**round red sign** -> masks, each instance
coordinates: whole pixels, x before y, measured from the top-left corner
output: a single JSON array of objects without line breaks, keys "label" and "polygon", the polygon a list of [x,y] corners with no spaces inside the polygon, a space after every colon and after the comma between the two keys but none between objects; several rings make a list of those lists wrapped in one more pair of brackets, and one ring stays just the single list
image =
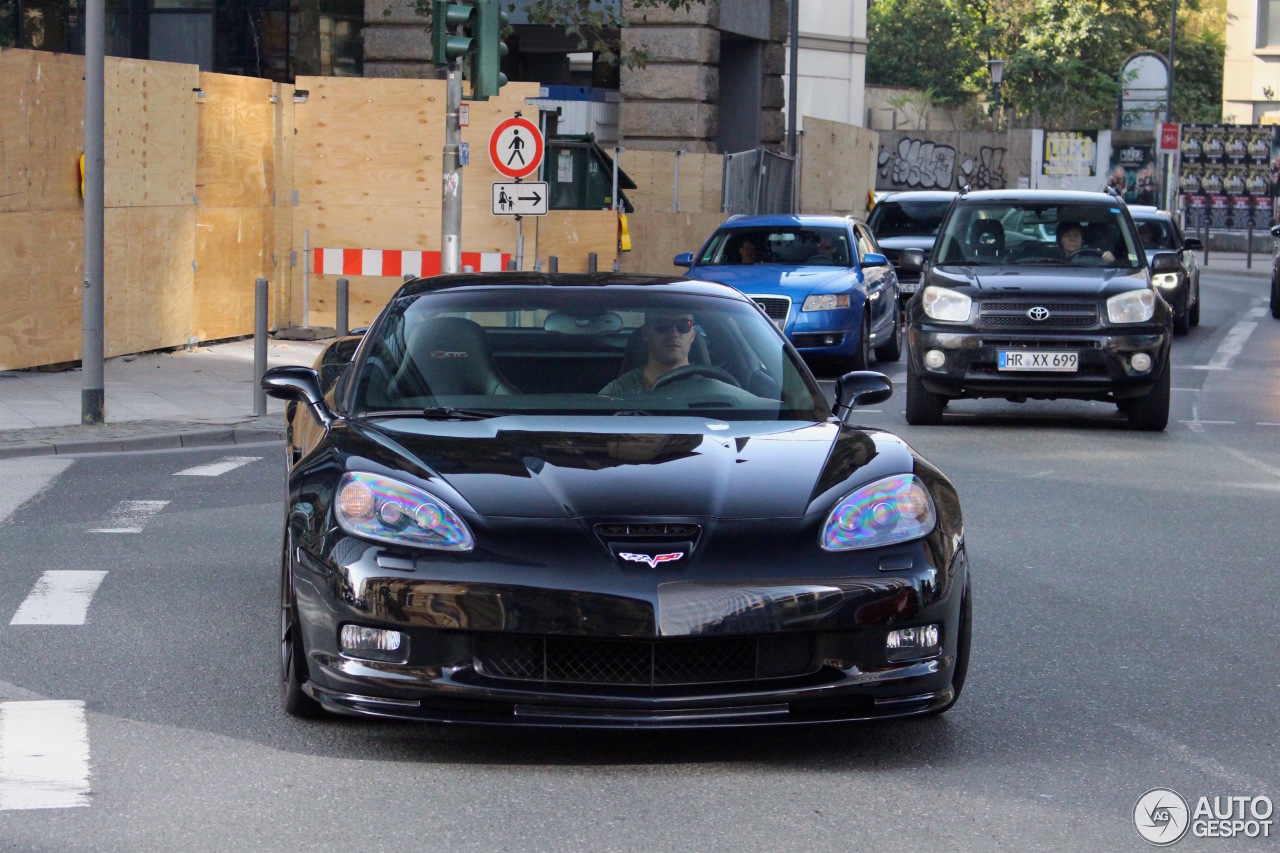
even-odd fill
[{"label": "round red sign", "polygon": [[499,172],[510,178],[522,178],[536,171],[543,157],[544,144],[542,135],[535,123],[520,117],[511,117],[499,123],[492,132],[489,142],[490,160]]}]

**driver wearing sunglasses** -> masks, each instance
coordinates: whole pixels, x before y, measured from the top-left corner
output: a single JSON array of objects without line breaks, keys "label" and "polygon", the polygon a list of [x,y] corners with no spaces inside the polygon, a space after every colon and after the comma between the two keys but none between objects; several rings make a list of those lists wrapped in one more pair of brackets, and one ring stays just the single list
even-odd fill
[{"label": "driver wearing sunglasses", "polygon": [[647,345],[648,357],[646,364],[624,374],[603,388],[599,393],[608,396],[624,396],[648,393],[659,378],[676,369],[689,365],[689,353],[695,337],[695,325],[692,314],[656,312],[646,315],[646,321],[639,331]]}]

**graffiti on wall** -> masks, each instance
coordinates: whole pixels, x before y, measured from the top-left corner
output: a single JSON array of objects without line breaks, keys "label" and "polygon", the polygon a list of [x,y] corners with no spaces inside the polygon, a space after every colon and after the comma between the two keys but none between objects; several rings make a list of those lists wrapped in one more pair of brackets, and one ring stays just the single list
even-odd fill
[{"label": "graffiti on wall", "polygon": [[1006,148],[981,146],[975,156],[971,155],[961,159],[953,146],[925,140],[903,137],[898,143],[896,151],[881,146],[878,157],[879,176],[890,182],[895,188],[952,190],[968,184],[971,189],[1002,189],[1007,187],[1004,169]]}]

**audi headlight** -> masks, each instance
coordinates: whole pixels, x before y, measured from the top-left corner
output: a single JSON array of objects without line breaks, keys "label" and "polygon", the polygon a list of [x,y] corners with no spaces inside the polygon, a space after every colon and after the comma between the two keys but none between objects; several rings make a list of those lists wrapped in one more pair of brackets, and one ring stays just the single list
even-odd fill
[{"label": "audi headlight", "polygon": [[904,474],[886,478],[862,487],[839,501],[826,519],[821,542],[822,549],[830,551],[854,550],[890,545],[922,537],[935,529],[936,513],[930,493],[914,475]]},{"label": "audi headlight", "polygon": [[395,544],[459,552],[471,551],[474,546],[473,536],[461,518],[441,500],[415,487],[391,478],[360,472],[348,472],[341,478],[334,505],[335,518],[342,529],[353,535]]},{"label": "audi headlight", "polygon": [[935,320],[955,322],[963,322],[969,319],[972,302],[970,297],[962,293],[950,289],[933,286],[925,287],[922,297],[923,305],[926,315]]},{"label": "audi headlight", "polygon": [[1148,289],[1130,291],[1114,296],[1108,299],[1106,304],[1109,321],[1114,324],[1127,324],[1144,322],[1150,320],[1154,313],[1156,298],[1155,292]]},{"label": "audi headlight", "polygon": [[1177,287],[1178,283],[1178,277],[1177,273],[1160,273],[1152,276],[1152,282],[1155,286],[1168,289]]},{"label": "audi headlight", "polygon": [[850,298],[848,294],[814,294],[806,297],[801,310],[805,312],[841,309],[846,309],[850,307]]}]

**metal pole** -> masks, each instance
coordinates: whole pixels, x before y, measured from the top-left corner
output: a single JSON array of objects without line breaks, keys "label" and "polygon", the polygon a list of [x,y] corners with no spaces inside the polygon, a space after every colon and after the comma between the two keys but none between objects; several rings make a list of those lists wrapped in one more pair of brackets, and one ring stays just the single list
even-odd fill
[{"label": "metal pole", "polygon": [[803,169],[804,131],[800,130],[798,137],[797,156],[793,164],[792,172],[793,188],[793,213],[803,213],[802,185]]},{"label": "metal pole", "polygon": [[267,397],[261,381],[266,370],[267,360],[268,296],[268,280],[264,278],[257,278],[255,284],[255,323],[254,346],[254,416],[262,416],[266,415]]},{"label": "metal pole", "polygon": [[311,256],[309,240],[309,229],[304,229],[303,252],[304,259],[303,270],[303,297],[302,328],[309,328],[309,275],[311,263]]},{"label": "metal pole", "polygon": [[462,75],[459,67],[448,70],[447,83],[446,139],[443,155],[442,188],[442,216],[441,269],[444,274],[457,273],[461,271],[462,176],[458,161],[461,138],[458,116],[462,92]]},{"label": "metal pole", "polygon": [[522,229],[522,216],[516,216],[517,233],[516,242],[515,268],[518,272],[523,270],[524,240]]},{"label": "metal pole", "polygon": [[1176,21],[1178,4],[1177,0],[1172,0],[1170,32],[1170,42],[1168,60],[1168,80],[1166,104],[1166,121],[1173,122],[1172,110],[1174,93],[1175,73],[1174,65],[1175,59],[1176,37],[1177,30]]},{"label": "metal pole", "polygon": [[550,255],[548,261],[548,271],[553,274],[558,272],[558,256]]},{"label": "metal pole", "polygon": [[1209,222],[1208,209],[1206,208],[1203,213],[1201,218],[1203,231],[1203,256],[1202,263],[1207,266],[1209,262]]},{"label": "metal pole", "polygon": [[86,10],[84,144],[85,151],[82,320],[82,369],[81,422],[86,425],[101,425],[105,419],[104,358],[104,200],[103,179],[105,163],[104,148],[105,0],[89,0]]},{"label": "metal pole", "polygon": [[675,151],[674,168],[673,191],[673,212],[679,212],[679,172],[681,156],[683,152],[680,148]]},{"label": "metal pole", "polygon": [[336,301],[336,334],[340,337],[347,336],[349,329],[349,280],[345,278],[338,278],[336,284],[337,288]]},{"label": "metal pole", "polygon": [[588,254],[588,272],[594,273],[598,271],[598,258],[597,253],[593,252]]},{"label": "metal pole", "polygon": [[619,170],[618,161],[620,153],[624,150],[616,145],[613,149],[612,192],[612,208],[615,212],[619,209],[618,196],[618,191],[619,179],[618,174]]},{"label": "metal pole", "polygon": [[796,145],[798,57],[799,21],[799,0],[790,0],[790,46],[788,76],[789,74],[788,90],[787,147],[788,155],[794,157],[797,149]]},{"label": "metal pole", "polygon": [[1253,237],[1254,225],[1251,215],[1247,227],[1246,269],[1251,269],[1252,264],[1253,242]]},{"label": "metal pole", "polygon": [[516,261],[514,257],[508,259],[506,267],[506,271],[517,271]]}]

